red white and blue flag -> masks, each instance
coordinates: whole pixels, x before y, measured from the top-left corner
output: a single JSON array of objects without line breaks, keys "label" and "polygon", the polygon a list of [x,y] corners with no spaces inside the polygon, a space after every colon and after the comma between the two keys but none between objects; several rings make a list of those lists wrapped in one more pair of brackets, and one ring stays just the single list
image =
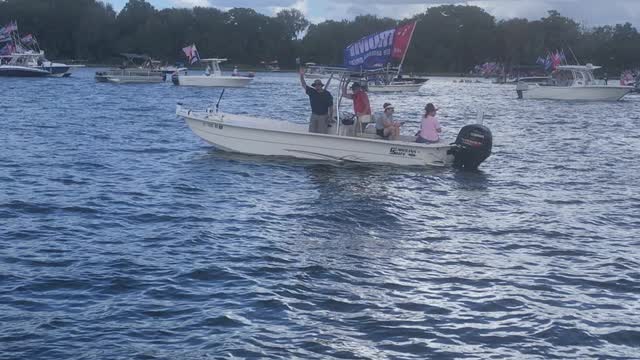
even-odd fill
[{"label": "red white and blue flag", "polygon": [[4,47],[0,48],[0,55],[10,55],[15,52],[15,48],[13,44],[11,43],[7,44]]},{"label": "red white and blue flag", "polygon": [[192,46],[188,46],[182,49],[182,50],[185,54],[190,64],[194,64],[200,60],[200,57],[196,47],[195,44],[190,45]]},{"label": "red white and blue flag", "polygon": [[20,42],[26,45],[28,45],[33,44],[37,42],[35,38],[32,34],[28,34],[20,39]]},{"label": "red white and blue flag", "polygon": [[17,24],[14,20],[7,25],[1,28],[0,29],[0,35],[8,35],[15,31],[19,31],[18,30]]},{"label": "red white and blue flag", "polygon": [[344,51],[344,65],[351,68],[356,68],[373,69],[385,66],[391,59],[396,60],[401,60],[406,53],[416,24],[416,22],[412,22],[401,26],[373,34],[362,38],[346,47]]}]

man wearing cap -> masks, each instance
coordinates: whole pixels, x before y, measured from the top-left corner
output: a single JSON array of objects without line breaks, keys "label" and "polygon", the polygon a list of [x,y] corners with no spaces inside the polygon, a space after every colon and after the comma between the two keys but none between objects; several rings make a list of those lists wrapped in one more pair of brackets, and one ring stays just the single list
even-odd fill
[{"label": "man wearing cap", "polygon": [[324,87],[324,85],[320,79],[314,80],[311,87],[307,85],[304,76],[304,68],[300,67],[300,82],[302,86],[309,98],[312,112],[310,119],[309,132],[327,134],[328,130],[330,116],[332,115],[333,101],[333,97]]},{"label": "man wearing cap", "polygon": [[388,139],[389,137],[394,140],[398,138],[400,133],[400,126],[402,126],[402,123],[395,121],[393,117],[394,109],[393,105],[389,103],[384,103],[383,108],[384,109],[382,113],[379,112],[375,114],[374,119],[375,117],[376,134],[384,139]]},{"label": "man wearing cap", "polygon": [[354,113],[356,114],[358,123],[360,124],[361,128],[356,127],[359,131],[363,131],[367,123],[371,122],[371,109],[369,99],[367,94],[363,87],[358,82],[354,82],[351,87],[352,91],[352,94],[347,93],[346,89],[347,85],[346,82],[343,88],[343,93],[345,98],[348,98],[353,100]]}]

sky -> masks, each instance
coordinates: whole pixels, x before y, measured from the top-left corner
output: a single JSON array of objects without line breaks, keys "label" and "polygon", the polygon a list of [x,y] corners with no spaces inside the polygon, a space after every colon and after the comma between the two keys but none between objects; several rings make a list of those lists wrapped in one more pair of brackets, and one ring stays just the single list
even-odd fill
[{"label": "sky", "polygon": [[[272,15],[285,8],[295,8],[303,12],[306,18],[315,24],[326,20],[351,19],[358,15],[369,14],[401,19],[423,12],[429,7],[447,4],[479,6],[498,19],[507,19],[518,17],[533,20],[546,16],[548,10],[554,9],[588,27],[629,22],[640,28],[640,0],[470,0],[466,1],[452,0],[146,0],[157,8],[178,7],[209,6],[225,10],[235,7],[248,7],[267,15]],[[128,0],[102,0],[112,4],[116,11],[121,10]]]}]

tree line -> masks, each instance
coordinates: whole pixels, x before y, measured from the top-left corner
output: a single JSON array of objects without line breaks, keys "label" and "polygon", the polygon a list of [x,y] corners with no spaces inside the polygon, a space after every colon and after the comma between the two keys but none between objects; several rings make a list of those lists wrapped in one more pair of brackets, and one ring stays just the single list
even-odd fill
[{"label": "tree line", "polygon": [[231,63],[259,66],[261,62],[277,60],[283,67],[294,68],[297,60],[325,64],[341,64],[345,45],[375,32],[385,30],[413,20],[419,20],[403,68],[408,71],[429,72],[466,73],[476,65],[489,61],[503,63],[507,69],[517,65],[534,64],[538,57],[563,48],[570,61],[602,65],[611,73],[640,66],[640,33],[629,23],[588,28],[553,10],[539,20],[520,19],[498,20],[477,6],[446,5],[428,8],[425,12],[406,19],[398,20],[367,15],[340,21],[329,20],[311,25],[299,10],[285,9],[270,17],[247,8],[235,8],[225,11],[214,8],[196,7],[192,9],[157,9],[144,0],[130,0],[119,13],[108,4],[95,0],[0,0],[0,26],[13,20],[17,20],[22,34],[33,33],[50,59],[82,59],[92,63],[115,62],[120,52],[141,53],[170,62],[183,59],[179,49],[195,42],[201,55],[208,57],[227,57]]}]

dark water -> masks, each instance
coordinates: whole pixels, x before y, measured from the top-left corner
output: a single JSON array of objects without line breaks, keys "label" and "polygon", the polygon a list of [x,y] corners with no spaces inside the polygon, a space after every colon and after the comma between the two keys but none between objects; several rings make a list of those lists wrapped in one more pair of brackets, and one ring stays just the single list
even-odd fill
[{"label": "dark water", "polygon": [[[631,359],[640,357],[640,162],[640,96],[616,103],[577,103],[517,100],[512,87],[487,84],[458,84],[444,78],[431,80],[419,96],[371,96],[374,108],[390,99],[402,119],[415,120],[426,102],[436,102],[449,139],[482,108],[488,113],[484,123],[494,131],[494,153],[477,174],[450,170],[329,164],[223,154],[202,143],[173,113],[176,101],[202,107],[212,105],[220,91],[162,84],[129,86],[94,83],[91,69],[82,69],[68,79],[0,79],[3,91],[0,110],[0,359],[210,359],[214,358],[501,359]],[[303,121],[309,105],[293,74],[261,74],[248,89],[228,90],[222,102],[222,110]]]}]

